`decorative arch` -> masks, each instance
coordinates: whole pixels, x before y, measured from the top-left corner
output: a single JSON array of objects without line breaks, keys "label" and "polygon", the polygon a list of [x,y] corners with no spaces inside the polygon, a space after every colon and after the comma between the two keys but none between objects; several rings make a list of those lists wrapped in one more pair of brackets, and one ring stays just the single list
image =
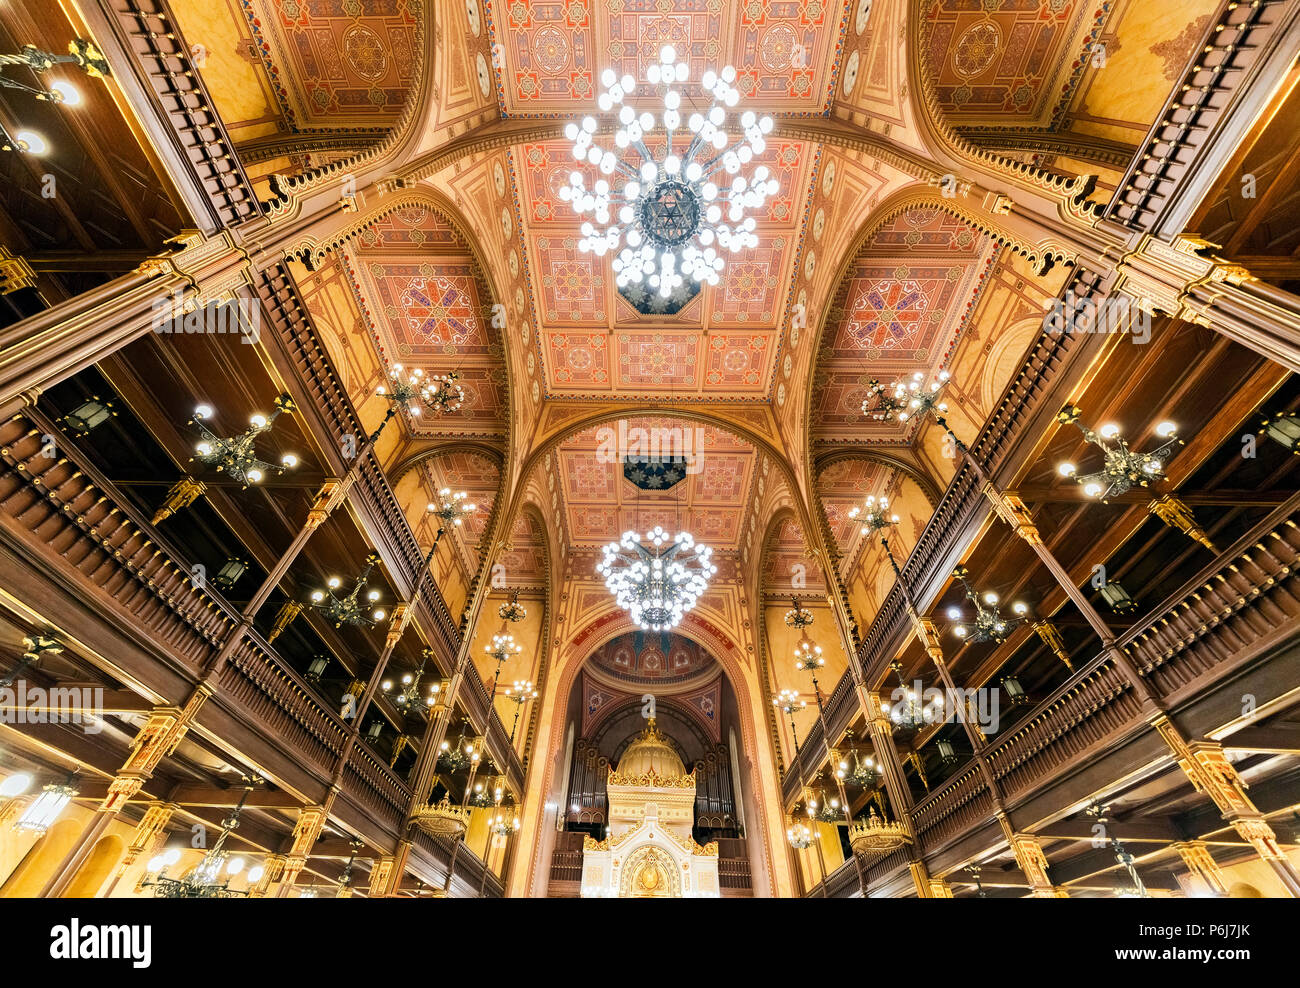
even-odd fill
[{"label": "decorative arch", "polygon": [[812,477],[816,494],[817,478],[824,469],[841,461],[858,459],[876,462],[910,478],[921,488],[930,504],[936,508],[942,496],[937,482],[926,472],[915,465],[881,448],[855,444],[847,446],[839,446],[821,451],[814,456]]},{"label": "decorative arch", "polygon": [[918,29],[924,20],[926,0],[910,0],[906,21],[913,28],[906,31],[906,74],[909,80],[914,122],[923,141],[940,162],[966,166],[998,182],[1009,182],[1058,203],[1066,213],[1081,221],[1094,222],[1102,216],[1102,206],[1086,201],[1096,186],[1097,175],[1089,174],[1066,177],[1054,175],[1034,165],[1014,161],[1002,155],[976,147],[956,133],[946,122],[934,89],[934,81],[926,66],[925,53],[921,50],[922,32]]},{"label": "decorative arch", "polygon": [[[624,860],[620,876],[620,898],[653,897],[682,898],[681,880],[676,864],[670,856],[656,846],[650,845],[635,849]],[[648,871],[656,876],[653,880],[656,884],[654,888],[645,888],[646,883],[651,880],[645,877]]]},{"label": "decorative arch", "polygon": [[303,199],[328,189],[343,191],[343,179],[349,176],[355,179],[355,187],[362,189],[373,179],[379,191],[387,191],[388,182],[383,178],[418,150],[420,137],[429,130],[437,109],[432,96],[436,88],[431,86],[437,51],[438,32],[435,28],[437,1],[420,5],[417,21],[416,71],[409,90],[410,95],[397,121],[378,142],[350,157],[310,169],[297,176],[271,175],[270,188],[275,198],[263,204],[272,218],[302,212]]},{"label": "decorative arch", "polygon": [[[675,631],[710,649],[729,681],[736,699],[743,743],[757,743],[758,735],[753,713],[754,701],[739,650],[734,647],[721,650],[711,648],[712,635],[704,628],[691,621],[694,612],[689,612]],[[568,647],[559,653],[553,690],[542,694],[552,698],[569,696],[590,651],[626,630],[626,623],[611,622],[611,626],[602,630],[600,636],[584,644],[581,651]],[[540,766],[541,776],[537,787],[530,786],[530,791],[549,793],[556,782],[556,762],[565,745],[566,719],[562,716],[552,720],[548,739],[538,738],[542,758],[533,760],[531,764]],[[769,822],[773,811],[758,780],[761,769],[756,763],[751,772],[750,795],[763,823],[760,829],[763,836],[762,859],[773,879],[776,873]],[[547,869],[542,859],[545,843],[534,840],[533,855],[522,875],[529,889]],[[535,807],[532,812],[540,827],[542,820],[540,809]]]},{"label": "decorative arch", "polygon": [[[1068,260],[1074,255],[1065,245],[1050,238],[1032,241],[1021,237],[989,213],[978,212],[943,197],[933,189],[914,185],[899,191],[887,199],[857,234],[839,264],[834,284],[837,291],[851,271],[853,265],[877,233],[885,224],[907,211],[918,207],[933,208],[959,219],[995,240],[1001,247],[1005,247],[1039,265]],[[815,344],[808,349],[811,355],[806,372],[802,423],[811,423],[813,410],[813,383],[818,370],[818,355],[827,344],[826,337],[831,317],[830,305],[821,311],[815,329]],[[804,442],[804,474],[811,478],[813,474],[813,456],[811,442]]]}]

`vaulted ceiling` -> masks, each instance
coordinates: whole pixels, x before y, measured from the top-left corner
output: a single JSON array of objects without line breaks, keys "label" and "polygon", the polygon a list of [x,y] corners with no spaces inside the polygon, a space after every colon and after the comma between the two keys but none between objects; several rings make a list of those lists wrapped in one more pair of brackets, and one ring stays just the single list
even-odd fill
[{"label": "vaulted ceiling", "polygon": [[[467,397],[457,413],[406,418],[394,457],[408,464],[444,441],[486,444],[420,464],[422,486],[465,489],[483,509],[455,538],[460,568],[472,574],[511,443],[525,452],[544,405],[726,406],[733,421],[759,424],[793,463],[811,448],[883,449],[899,459],[842,458],[808,475],[847,571],[861,555],[847,511],[865,495],[896,487],[900,469],[939,475],[916,426],[867,420],[860,409],[869,382],[951,370],[970,425],[977,428],[1002,384],[985,372],[984,359],[1007,364],[1009,308],[981,307],[998,275],[1013,294],[1026,277],[989,239],[934,205],[907,204],[916,179],[865,145],[818,139],[817,128],[847,127],[918,148],[917,102],[932,96],[947,125],[982,142],[988,134],[1073,133],[1084,152],[1136,140],[1135,124],[1168,92],[1167,63],[1179,64],[1209,1],[1157,14],[1130,0],[1091,6],[1078,0],[841,0],[721,0],[602,5],[589,0],[437,0],[432,20],[412,0],[225,0],[217,6],[174,0],[179,24],[203,49],[195,62],[255,180],[345,155],[399,125],[417,82],[430,106],[421,146],[438,150],[399,183],[420,200],[388,212],[337,254],[335,294],[322,291],[342,329],[339,357],[355,371],[348,387],[372,386],[397,364],[458,375]],[[703,71],[733,64],[743,108],[775,116],[778,128],[759,157],[779,184],[757,217],[759,245],[730,257],[720,283],[660,307],[618,291],[608,260],[577,250],[581,219],[558,194],[576,165],[561,134],[566,120],[595,111],[599,77],[605,67],[639,78],[667,43],[688,62],[692,80],[682,87],[686,108],[701,105]],[[571,435],[536,460],[529,481],[550,500],[557,547],[587,554],[630,528],[686,526],[725,557],[762,545],[761,586],[773,593],[810,539],[795,519],[766,536],[752,518],[771,453],[713,426],[703,428],[701,468],[667,490],[644,490],[625,478],[621,461],[599,456],[596,429]],[[542,585],[547,531],[521,516],[504,538],[523,582]],[[695,433],[695,422],[629,410],[629,421]],[[642,83],[632,103],[649,109],[658,95]],[[924,78],[908,77],[909,47],[916,45]],[[1060,151],[1029,156],[1079,171]],[[428,29],[436,58],[420,77]],[[811,573],[810,592],[825,592],[822,575]],[[1112,70],[1092,58],[1099,43]]]},{"label": "vaulted ceiling", "polygon": [[[741,542],[746,510],[752,497],[759,457],[752,445],[723,430],[665,417],[635,418],[579,432],[560,443],[548,462],[548,476],[556,476],[563,509],[560,518],[566,546],[595,549],[619,538],[624,531],[646,532],[658,525],[675,532],[684,528],[717,553],[735,553]],[[636,458],[642,454],[670,460],[679,454],[683,461],[678,480],[669,486],[658,487],[659,478],[635,480]],[[618,450],[632,453],[630,465],[620,457]],[[650,446],[655,437],[663,437],[658,446]]]}]

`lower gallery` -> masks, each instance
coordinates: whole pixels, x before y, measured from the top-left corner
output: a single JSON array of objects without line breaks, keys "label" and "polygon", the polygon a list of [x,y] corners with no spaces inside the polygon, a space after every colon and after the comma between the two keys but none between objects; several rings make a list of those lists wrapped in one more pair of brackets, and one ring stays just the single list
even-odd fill
[{"label": "lower gallery", "polygon": [[[726,0],[645,4],[524,0],[31,0],[0,9],[0,898],[1294,898],[1300,895],[1300,131],[1300,0],[1078,3],[1074,0]],[[1155,915],[1146,935],[1177,951],[1176,916]],[[64,926],[64,956],[109,948]]]}]

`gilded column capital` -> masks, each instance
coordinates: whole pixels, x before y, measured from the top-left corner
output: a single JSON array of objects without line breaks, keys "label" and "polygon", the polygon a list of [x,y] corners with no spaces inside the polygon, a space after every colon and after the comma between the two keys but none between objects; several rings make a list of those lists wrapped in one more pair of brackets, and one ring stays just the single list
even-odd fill
[{"label": "gilded column capital", "polygon": [[1042,545],[1043,541],[1030,511],[1021,498],[1013,492],[999,491],[990,481],[984,485],[983,492],[994,508],[996,514],[1013,529],[1016,535],[1031,545]]},{"label": "gilded column capital", "polygon": [[312,505],[309,510],[306,524],[308,528],[313,530],[319,527],[327,518],[341,500],[347,489],[343,481],[336,479],[330,479],[325,482],[317,493]]}]

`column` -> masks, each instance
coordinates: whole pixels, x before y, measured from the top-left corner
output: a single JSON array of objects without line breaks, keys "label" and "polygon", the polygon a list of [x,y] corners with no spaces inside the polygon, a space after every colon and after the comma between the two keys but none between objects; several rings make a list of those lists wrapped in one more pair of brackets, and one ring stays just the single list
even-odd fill
[{"label": "column", "polygon": [[375,860],[370,875],[370,882],[367,894],[369,898],[385,897],[390,876],[393,870],[395,859],[393,855],[385,855]]},{"label": "column", "polygon": [[1290,897],[1300,899],[1300,876],[1280,847],[1271,826],[1246,794],[1246,785],[1224,754],[1221,743],[1209,740],[1185,741],[1167,717],[1160,717],[1154,724],[1173,752],[1179,766],[1197,791],[1209,796],[1240,836],[1252,845],[1258,855],[1275,873]]},{"label": "column", "polygon": [[129,845],[112,882],[104,893],[105,898],[110,897],[124,874],[141,856],[153,854],[165,838],[165,830],[177,808],[176,804],[155,802],[148,806],[132,837]]},{"label": "column", "polygon": [[[73,849],[57,869],[41,892],[41,897],[59,897],[65,893],[72,879],[98,841],[128,801],[138,793],[162,759],[173,750],[184,736],[188,720],[187,711],[174,707],[161,707],[154,710],[135,738],[131,754],[110,784],[108,793]],[[192,706],[196,709],[207,695],[202,694]]]},{"label": "column", "polygon": [[1032,898],[1067,898],[1068,894],[1063,887],[1053,885],[1048,875],[1048,863],[1038,838],[1028,834],[1015,832],[1006,813],[998,813],[998,819],[1019,867],[1030,884]]},{"label": "column", "polygon": [[299,817],[291,838],[291,847],[285,859],[282,882],[275,897],[283,898],[288,896],[288,892],[296,882],[306,864],[312,848],[317,840],[327,816],[326,808],[322,806],[307,806],[300,809]]},{"label": "column", "polygon": [[952,890],[943,878],[929,878],[930,898],[954,898]]},{"label": "column", "polygon": [[265,857],[263,875],[259,880],[249,891],[249,898],[256,898],[265,897],[271,885],[279,881],[283,876],[287,859],[284,855],[272,854]]},{"label": "column", "polygon": [[858,683],[857,690],[860,704],[866,713],[868,727],[894,813],[912,840],[911,850],[912,860],[909,866],[919,898],[931,898],[930,882],[912,818],[912,799],[892,735],[892,727],[877,695]]},{"label": "column", "polygon": [[1171,845],[1188,868],[1192,878],[1202,884],[1209,893],[1217,897],[1225,897],[1228,892],[1226,880],[1204,841],[1181,841]]}]

